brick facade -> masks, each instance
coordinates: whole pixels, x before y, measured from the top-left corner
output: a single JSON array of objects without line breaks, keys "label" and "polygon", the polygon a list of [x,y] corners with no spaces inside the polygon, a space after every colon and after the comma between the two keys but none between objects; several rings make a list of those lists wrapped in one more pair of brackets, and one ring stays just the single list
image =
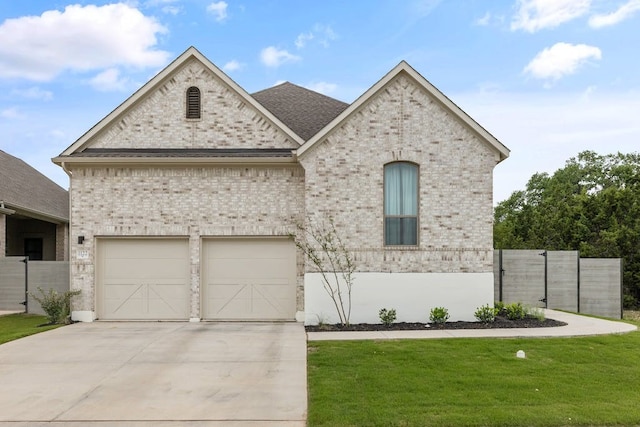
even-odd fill
[{"label": "brick facade", "polygon": [[[71,206],[70,253],[73,289],[83,290],[73,310],[95,313],[95,238],[119,236],[144,237],[149,236],[188,237],[190,250],[191,318],[200,317],[201,239],[216,236],[285,236],[296,231],[295,225],[308,218],[316,223],[331,215],[348,248],[354,252],[359,273],[416,273],[430,276],[436,290],[439,273],[452,273],[449,281],[463,293],[477,287],[477,274],[492,276],[492,170],[502,157],[497,148],[480,135],[406,71],[401,71],[343,120],[306,151],[303,146],[296,162],[272,164],[152,163],[107,160],[103,164],[74,159],[71,152],[65,165],[71,172]],[[284,148],[299,149],[294,137],[286,135],[283,127],[203,63],[191,57],[148,89],[127,108],[109,120],[87,141],[80,141],[67,152],[82,148]],[[416,247],[388,248],[383,243],[383,165],[395,161],[408,161],[419,165],[419,242]],[[202,96],[202,119],[185,119],[185,93],[190,86],[199,86]],[[298,252],[297,309],[305,312],[304,275],[314,271]],[[468,315],[476,301],[489,302],[470,294],[463,310]],[[78,236],[84,236],[84,244],[77,244]]]},{"label": "brick facade", "polygon": [[[297,164],[286,167],[168,167],[162,168],[112,167],[77,168],[72,170],[71,201],[71,241],[72,289],[82,289],[81,302],[75,309],[95,311],[94,238],[98,236],[186,236],[190,238],[192,304],[191,317],[199,317],[200,252],[200,238],[210,236],[285,236],[296,230],[292,225],[304,219],[304,172]],[[298,308],[302,310],[302,272],[300,267],[299,275]],[[79,250],[88,251],[88,259],[78,259]],[[74,244],[81,234],[85,239],[82,245]]]},{"label": "brick facade", "polygon": [[69,224],[65,223],[56,225],[56,252],[55,261],[68,261],[69,257]]},{"label": "brick facade", "polygon": [[[297,148],[297,143],[290,140],[253,107],[249,105],[236,93],[197,60],[191,60],[186,63],[169,79],[161,83],[149,96],[144,98],[122,117],[104,129],[91,144],[91,148],[282,148]],[[196,86],[201,90],[202,110],[202,117],[207,119],[185,119],[186,103],[186,91],[191,86]]]},{"label": "brick facade", "polygon": [[[305,209],[312,221],[321,221],[328,216],[332,216],[348,247],[355,252],[358,271],[379,272],[492,272],[492,170],[499,160],[495,151],[448,113],[409,77],[401,74],[392,81],[310,151],[301,156],[300,161],[305,170]],[[419,243],[417,248],[391,249],[383,246],[383,166],[392,161],[409,161],[419,165]]]},{"label": "brick facade", "polygon": [[0,258],[5,257],[6,255],[6,215],[1,213],[0,214]]}]

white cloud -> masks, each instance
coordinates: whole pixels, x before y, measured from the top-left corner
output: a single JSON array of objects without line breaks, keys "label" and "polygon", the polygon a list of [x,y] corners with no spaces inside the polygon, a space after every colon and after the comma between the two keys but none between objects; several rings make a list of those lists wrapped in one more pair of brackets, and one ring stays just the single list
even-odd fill
[{"label": "white cloud", "polygon": [[174,16],[181,12],[181,7],[168,5],[170,6],[166,6],[161,9],[163,13],[168,14],[174,15]]},{"label": "white cloud", "polygon": [[227,12],[228,4],[224,1],[220,1],[212,3],[207,6],[207,11],[215,16],[216,21],[221,22],[227,19],[228,15]]},{"label": "white cloud", "polygon": [[333,29],[330,25],[319,24],[315,24],[311,30],[305,33],[300,33],[294,42],[297,48],[300,49],[306,46],[308,42],[313,40],[325,48],[329,46],[332,41],[338,39],[338,35]]},{"label": "white cloud", "polygon": [[320,24],[316,24],[313,29],[320,44],[325,47],[328,47],[330,42],[335,40],[339,37],[334,31],[331,26]]},{"label": "white cloud", "polygon": [[10,93],[14,96],[17,96],[29,99],[36,99],[40,100],[49,101],[53,99],[53,93],[50,91],[43,90],[38,87],[33,87],[23,90],[14,90]]},{"label": "white cloud", "polygon": [[629,18],[640,9],[640,0],[631,0],[621,6],[615,11],[608,14],[598,14],[589,18],[589,25],[593,28],[600,28],[617,24],[622,21]]},{"label": "white cloud", "polygon": [[[179,0],[147,0],[144,4],[145,7],[159,7],[162,12],[166,14],[176,15],[182,11],[182,6],[175,3],[179,3]],[[136,3],[129,2],[129,4],[134,4]]]},{"label": "white cloud", "polygon": [[20,113],[18,109],[14,107],[12,107],[0,111],[0,118],[11,119],[21,119],[25,117],[24,115]]},{"label": "white cloud", "polygon": [[524,72],[529,74],[538,79],[549,79],[556,80],[566,75],[573,74],[577,69],[591,59],[597,60],[601,59],[602,54],[600,49],[596,47],[583,44],[576,45],[560,42],[538,53],[530,63],[525,67]]},{"label": "white cloud", "polygon": [[491,14],[490,12],[486,12],[484,16],[482,18],[478,18],[475,22],[475,25],[481,26],[485,26],[489,25],[491,18]]},{"label": "white cloud", "polygon": [[518,9],[511,23],[511,30],[517,30],[521,29],[532,33],[545,28],[552,28],[588,13],[591,5],[591,0],[518,0]]},{"label": "white cloud", "polygon": [[225,72],[231,72],[235,71],[240,70],[246,65],[236,60],[232,60],[228,62],[222,67]]},{"label": "white cloud", "polygon": [[295,43],[296,47],[300,49],[304,47],[308,41],[313,40],[314,36],[312,32],[307,32],[309,33],[303,33],[299,34],[294,43]]},{"label": "white cloud", "polygon": [[291,62],[295,62],[300,61],[301,57],[292,54],[285,50],[280,50],[272,46],[270,46],[261,50],[260,56],[262,63],[268,67],[277,67],[285,63]]},{"label": "white cloud", "polygon": [[0,26],[0,78],[19,78],[38,81],[49,81],[65,70],[85,71],[121,65],[140,67],[155,67],[166,64],[168,57],[168,52],[153,49],[157,42],[156,35],[168,31],[153,18],[145,16],[137,9],[122,3],[116,3],[103,6],[87,5],[69,5],[62,12],[57,10],[46,11],[40,16],[29,16],[5,20]]},{"label": "white cloud", "polygon": [[338,86],[337,85],[333,83],[323,82],[315,82],[309,84],[305,86],[306,88],[323,94],[328,95],[336,91],[336,90]]},{"label": "white cloud", "polygon": [[127,91],[130,82],[130,78],[122,77],[120,75],[120,71],[116,68],[110,68],[100,73],[90,80],[89,83],[94,89],[104,92],[113,91]]}]

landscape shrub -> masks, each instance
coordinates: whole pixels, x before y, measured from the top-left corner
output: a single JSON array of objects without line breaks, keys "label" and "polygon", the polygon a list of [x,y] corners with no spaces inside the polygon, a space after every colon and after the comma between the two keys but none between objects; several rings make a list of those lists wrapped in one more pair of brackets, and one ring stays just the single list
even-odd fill
[{"label": "landscape shrub", "polygon": [[379,312],[379,316],[381,321],[384,325],[388,327],[390,326],[395,322],[396,318],[396,310],[394,309],[387,310],[386,308],[382,308]]},{"label": "landscape shrub", "polygon": [[40,296],[33,293],[30,293],[33,299],[39,303],[45,313],[50,324],[70,323],[70,301],[72,297],[80,294],[81,290],[67,291],[61,294],[52,288],[46,293],[41,287],[37,287],[38,291],[40,292]]},{"label": "landscape shrub", "polygon": [[510,320],[515,320],[524,319],[527,314],[527,309],[523,306],[521,302],[516,302],[518,303],[514,303],[506,305],[505,306],[506,317]]},{"label": "landscape shrub", "polygon": [[430,319],[432,323],[439,324],[445,323],[450,317],[448,311],[445,307],[435,307],[431,309],[429,319]]},{"label": "landscape shrub", "polygon": [[490,305],[486,304],[486,305],[480,307],[475,311],[474,315],[476,319],[480,322],[486,323],[490,323],[495,321],[495,317],[497,313],[496,308],[490,306]]}]

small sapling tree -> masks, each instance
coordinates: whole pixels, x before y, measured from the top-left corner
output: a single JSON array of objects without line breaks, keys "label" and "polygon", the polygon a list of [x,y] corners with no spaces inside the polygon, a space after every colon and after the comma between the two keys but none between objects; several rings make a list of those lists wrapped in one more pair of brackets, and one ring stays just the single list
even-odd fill
[{"label": "small sapling tree", "polygon": [[292,236],[296,245],[304,254],[307,260],[311,262],[320,274],[323,286],[333,303],[341,325],[348,326],[350,322],[352,299],[352,288],[354,281],[355,263],[352,255],[344,244],[336,228],[333,217],[329,217],[320,224],[315,224],[308,217],[306,224],[296,224],[298,233]]}]

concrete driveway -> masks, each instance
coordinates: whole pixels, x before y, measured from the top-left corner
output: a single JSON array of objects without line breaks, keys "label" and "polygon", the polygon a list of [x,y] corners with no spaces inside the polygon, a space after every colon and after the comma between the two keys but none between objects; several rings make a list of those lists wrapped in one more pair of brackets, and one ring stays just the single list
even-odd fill
[{"label": "concrete driveway", "polygon": [[306,339],[303,325],[295,323],[184,323],[162,322],[96,322],[76,324],[0,345],[0,426],[147,426],[304,426],[306,422],[307,397],[306,378]]}]

